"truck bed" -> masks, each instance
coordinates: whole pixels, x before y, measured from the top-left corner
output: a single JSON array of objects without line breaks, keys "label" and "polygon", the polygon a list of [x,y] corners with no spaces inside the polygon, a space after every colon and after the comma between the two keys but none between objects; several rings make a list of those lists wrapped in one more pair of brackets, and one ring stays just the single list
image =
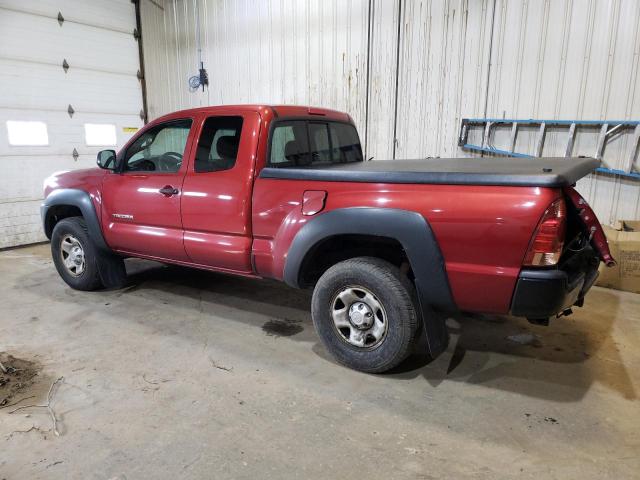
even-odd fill
[{"label": "truck bed", "polygon": [[472,158],[433,158],[413,160],[380,160],[315,167],[288,167],[284,168],[268,167],[263,169],[260,174],[260,178],[303,180],[310,181],[419,184],[484,185],[561,187],[573,184],[599,166],[598,159],[587,157],[551,157],[533,158],[476,157]]}]

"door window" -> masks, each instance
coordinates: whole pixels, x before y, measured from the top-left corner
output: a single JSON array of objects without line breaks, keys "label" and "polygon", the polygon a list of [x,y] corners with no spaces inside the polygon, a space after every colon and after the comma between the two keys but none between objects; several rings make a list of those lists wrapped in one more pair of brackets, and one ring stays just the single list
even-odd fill
[{"label": "door window", "polygon": [[194,169],[196,173],[204,173],[213,172],[231,169],[235,165],[239,147],[243,121],[242,117],[228,116],[220,116],[218,117],[211,117],[206,120],[203,126],[197,148]]},{"label": "door window", "polygon": [[192,120],[188,119],[170,122],[155,126],[142,134],[127,150],[124,162],[124,171],[138,171],[164,173],[176,173],[181,167]]}]

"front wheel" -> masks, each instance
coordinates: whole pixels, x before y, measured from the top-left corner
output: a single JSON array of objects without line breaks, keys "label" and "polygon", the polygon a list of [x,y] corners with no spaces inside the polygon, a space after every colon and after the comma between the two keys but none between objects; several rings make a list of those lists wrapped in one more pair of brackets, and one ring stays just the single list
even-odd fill
[{"label": "front wheel", "polygon": [[97,264],[96,250],[88,234],[86,223],[82,217],[70,217],[59,221],[55,226],[52,233],[51,242],[52,259],[59,274],[66,283],[74,289],[88,291],[102,287]]},{"label": "front wheel", "polygon": [[397,267],[380,259],[368,257],[360,257],[341,262],[328,269],[319,280],[313,292],[312,305],[312,316],[315,328],[324,345],[340,363],[357,370],[373,373],[384,372],[398,365],[408,356],[412,349],[418,325],[417,314],[412,300],[413,286]]}]

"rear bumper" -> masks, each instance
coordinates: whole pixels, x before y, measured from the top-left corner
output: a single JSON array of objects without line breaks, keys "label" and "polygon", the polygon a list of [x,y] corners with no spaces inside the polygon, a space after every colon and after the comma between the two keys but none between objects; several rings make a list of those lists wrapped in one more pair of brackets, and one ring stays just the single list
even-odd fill
[{"label": "rear bumper", "polygon": [[598,275],[597,265],[584,271],[574,272],[568,272],[561,270],[522,270],[519,276],[511,304],[511,314],[534,319],[545,319],[556,315],[576,304],[581,305],[585,295],[594,283]]}]

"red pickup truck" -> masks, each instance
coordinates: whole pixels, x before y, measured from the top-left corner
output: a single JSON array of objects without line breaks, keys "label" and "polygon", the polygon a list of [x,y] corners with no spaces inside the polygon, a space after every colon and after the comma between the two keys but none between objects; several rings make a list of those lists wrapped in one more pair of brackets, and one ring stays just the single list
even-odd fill
[{"label": "red pickup truck", "polygon": [[571,186],[599,164],[592,158],[478,158],[365,161],[355,125],[348,114],[326,109],[288,106],[241,105],[198,108],[169,114],[146,125],[117,153],[109,149],[98,153],[98,168],[54,174],[46,180],[42,217],[56,267],[63,280],[73,288],[83,290],[121,286],[126,282],[125,257],[137,257],[256,278],[275,278],[297,288],[313,287],[312,319],[325,346],[341,363],[366,372],[383,372],[401,363],[420,339],[425,339],[429,354],[435,357],[447,347],[448,335],[444,320],[451,312],[462,311],[514,314],[545,325],[550,317],[570,312],[572,305],[580,305],[596,277],[599,262],[613,263],[601,228],[590,207]]}]

